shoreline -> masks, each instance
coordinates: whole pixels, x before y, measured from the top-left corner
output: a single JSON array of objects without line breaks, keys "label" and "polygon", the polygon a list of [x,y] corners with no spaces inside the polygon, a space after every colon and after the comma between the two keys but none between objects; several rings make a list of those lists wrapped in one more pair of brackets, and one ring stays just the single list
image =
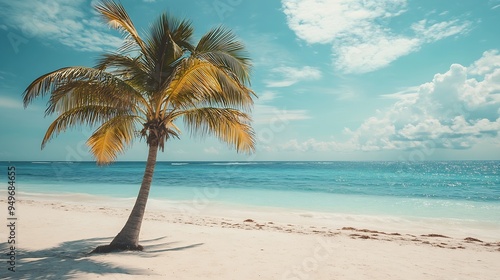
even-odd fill
[{"label": "shoreline", "polygon": [[[395,231],[399,230],[416,231],[422,234],[433,230],[449,235],[455,235],[457,231],[463,235],[474,235],[486,239],[494,239],[500,237],[500,223],[490,221],[439,217],[435,218],[399,215],[383,215],[377,214],[371,215],[351,213],[341,213],[295,208],[249,205],[216,201],[212,200],[208,197],[202,197],[196,200],[173,200],[149,197],[146,213],[164,212],[171,214],[190,216],[204,216],[221,219],[223,218],[244,219],[253,217],[262,220],[275,220],[284,223],[310,224],[314,226],[339,227],[367,227],[382,231]],[[132,197],[123,198],[81,193],[66,193],[62,194],[50,193],[39,193],[19,192],[17,197],[23,200],[63,202],[63,203],[93,205],[97,207],[101,205],[107,205],[112,208],[123,209],[129,212],[136,199]],[[0,195],[4,195],[5,191],[0,189]]]},{"label": "shoreline", "polygon": [[[500,225],[478,221],[472,221],[443,218],[430,218],[366,215],[359,215],[321,212],[297,209],[221,204],[204,205],[201,209],[192,206],[186,207],[186,201],[168,201],[149,198],[144,219],[169,223],[187,224],[201,226],[212,226],[217,225],[223,228],[235,228],[249,230],[266,230],[290,233],[329,235],[339,234],[343,231],[361,232],[397,236],[409,236],[413,237],[431,235],[440,235],[452,239],[475,239],[483,241],[482,243],[498,244],[500,252]],[[39,206],[49,206],[56,209],[61,207],[65,211],[82,211],[86,213],[96,213],[122,217],[125,221],[134,203],[134,199],[110,199],[108,197],[83,194],[74,195],[50,195],[43,198],[37,195],[32,196],[32,199],[22,199],[17,202]],[[81,197],[86,197],[82,204]],[[253,222],[243,222],[249,219]],[[7,203],[3,199],[0,203]]]},{"label": "shoreline", "polygon": [[[396,230],[376,222],[365,223],[347,218],[343,220],[326,220],[317,213],[294,212],[244,209],[223,209],[222,213],[211,209],[197,213],[190,213],[170,211],[149,205],[143,224],[140,240],[146,251],[95,255],[85,255],[95,247],[108,243],[123,225],[131,209],[104,199],[91,202],[59,198],[50,199],[33,196],[29,198],[19,194],[17,203],[18,209],[18,233],[20,261],[17,272],[5,279],[57,278],[62,279],[91,279],[97,277],[105,279],[146,277],[152,279],[161,279],[168,277],[175,279],[333,279],[371,279],[375,278],[394,279],[408,278],[423,279],[453,279],[458,278],[493,279],[500,271],[497,264],[500,259],[500,239],[484,238],[476,235],[439,231],[439,227],[425,228],[420,225],[406,226],[396,219],[393,226],[401,225]],[[0,204],[7,205],[4,198]],[[483,236],[489,235],[485,229]]]}]

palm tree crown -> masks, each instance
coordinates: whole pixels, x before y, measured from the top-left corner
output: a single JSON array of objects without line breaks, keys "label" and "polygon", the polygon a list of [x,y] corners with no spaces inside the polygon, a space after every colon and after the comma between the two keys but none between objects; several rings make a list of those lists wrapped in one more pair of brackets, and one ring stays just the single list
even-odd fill
[{"label": "palm tree crown", "polygon": [[24,92],[24,103],[26,107],[34,98],[50,93],[46,115],[55,114],[59,115],[49,127],[42,142],[42,148],[53,137],[71,127],[79,125],[99,126],[87,142],[99,165],[109,163],[130,144],[137,134],[144,137],[149,145],[156,144],[162,149],[169,138],[179,136],[180,131],[174,122],[181,117],[187,128],[202,135],[211,134],[236,147],[238,151],[251,152],[254,148],[254,137],[247,112],[253,104],[253,92],[248,88],[250,64],[242,43],[238,41],[233,33],[222,27],[214,28],[202,37],[196,46],[191,44],[193,31],[190,21],[176,19],[165,12],[154,22],[144,39],[140,37],[128,15],[121,5],[109,0],[105,0],[95,7],[108,23],[125,34],[124,44],[117,52],[103,54],[95,67],[67,67],[46,74],[33,81]]},{"label": "palm tree crown", "polygon": [[232,32],[223,27],[214,28],[203,36],[195,46],[192,42],[193,30],[190,21],[178,19],[164,12],[153,24],[145,35],[140,36],[122,5],[111,0],[102,0],[94,7],[109,25],[124,34],[124,44],[115,52],[102,54],[95,67],[68,67],[59,69],[37,78],[28,86],[23,95],[25,106],[29,105],[35,98],[50,94],[45,115],[58,115],[48,129],[42,141],[42,149],[50,139],[69,128],[80,125],[86,125],[96,129],[87,141],[89,147],[98,164],[109,164],[130,145],[136,136],[144,138],[149,146],[149,151],[145,174],[135,206],[125,226],[111,244],[126,249],[137,249],[139,231],[152,179],[158,149],[163,150],[166,141],[173,137],[179,138],[180,131],[175,123],[179,118],[190,132],[204,135],[213,135],[232,146],[236,147],[237,151],[250,152],[254,151],[254,133],[250,124],[251,120],[248,111],[252,108],[254,93],[249,87],[251,63],[243,45]]}]

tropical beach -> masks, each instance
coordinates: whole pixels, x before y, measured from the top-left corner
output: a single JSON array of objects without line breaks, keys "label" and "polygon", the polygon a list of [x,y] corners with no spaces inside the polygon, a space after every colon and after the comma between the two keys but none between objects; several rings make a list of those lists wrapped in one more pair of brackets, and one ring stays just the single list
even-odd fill
[{"label": "tropical beach", "polygon": [[498,32],[500,1],[430,1],[327,0],[229,1],[94,0],[90,1],[0,0],[0,43],[3,55],[0,67],[0,178],[4,186],[1,190],[0,279],[428,279],[496,279],[500,273],[500,56]]},{"label": "tropical beach", "polygon": [[[145,248],[140,252],[91,253],[95,248],[109,243],[127,217],[134,200],[137,181],[125,175],[140,174],[145,162],[119,162],[106,167],[98,167],[92,162],[15,162],[17,182],[16,202],[18,258],[15,277],[6,274],[7,279],[111,279],[118,277],[157,279],[169,278],[180,279],[365,279],[373,278],[396,279],[493,279],[500,272],[496,264],[500,258],[500,229],[498,193],[498,161],[464,162],[160,162],[145,216],[139,243]],[[396,186],[410,180],[398,195],[384,187],[376,187],[380,182],[377,177]],[[304,180],[317,184],[315,189],[303,189]],[[424,174],[424,170],[432,170],[434,175]],[[2,199],[0,203],[7,206],[7,199]],[[363,176],[349,176],[365,172]]]},{"label": "tropical beach", "polygon": [[500,271],[497,264],[500,257],[499,228],[459,228],[439,223],[412,223],[402,220],[387,221],[380,217],[363,218],[347,217],[327,220],[321,219],[322,213],[298,211],[283,211],[268,209],[209,209],[206,213],[192,214],[175,210],[175,206],[169,205],[169,212],[151,206],[145,217],[143,233],[140,240],[145,250],[139,253],[127,252],[98,255],[88,255],[96,246],[108,243],[129,213],[123,202],[86,196],[36,196],[19,194],[19,264],[15,276],[1,272],[4,279],[232,279],[494,279]]}]

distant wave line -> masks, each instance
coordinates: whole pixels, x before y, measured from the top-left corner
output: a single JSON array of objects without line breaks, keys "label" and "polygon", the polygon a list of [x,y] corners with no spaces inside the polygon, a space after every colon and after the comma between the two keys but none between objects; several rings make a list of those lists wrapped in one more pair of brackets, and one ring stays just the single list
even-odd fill
[{"label": "distant wave line", "polygon": [[[262,165],[263,163],[253,162],[228,162],[224,163],[211,163],[208,165],[255,165],[260,164]],[[268,163],[264,163],[265,164],[270,164]]]}]

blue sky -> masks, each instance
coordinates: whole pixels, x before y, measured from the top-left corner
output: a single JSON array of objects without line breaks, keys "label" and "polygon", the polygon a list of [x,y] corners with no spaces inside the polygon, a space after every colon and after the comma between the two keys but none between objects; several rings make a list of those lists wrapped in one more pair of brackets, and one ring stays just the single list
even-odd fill
[{"label": "blue sky", "polygon": [[[255,0],[191,0],[177,1],[157,0],[131,1],[122,1],[139,31],[143,29],[164,10],[178,17],[191,19],[198,38],[210,29],[221,24],[233,30],[246,45],[253,60],[252,87],[259,97],[252,112],[257,139],[257,152],[251,156],[237,153],[215,139],[191,137],[188,131],[181,135],[181,139],[168,142],[164,153],[159,154],[158,160],[415,160],[500,159],[500,24],[500,0],[471,1],[467,0],[385,0]],[[93,1],[35,0],[12,1],[0,0],[0,119],[0,160],[92,160],[84,143],[92,131],[87,128],[70,130],[60,135],[40,151],[40,144],[46,129],[55,116],[44,118],[45,100],[39,100],[25,110],[22,106],[21,94],[32,80],[45,73],[62,67],[79,65],[92,66],[100,53],[115,49],[121,42],[120,34],[101,23],[92,8]],[[145,160],[147,151],[145,142],[137,140],[118,160]]]}]

